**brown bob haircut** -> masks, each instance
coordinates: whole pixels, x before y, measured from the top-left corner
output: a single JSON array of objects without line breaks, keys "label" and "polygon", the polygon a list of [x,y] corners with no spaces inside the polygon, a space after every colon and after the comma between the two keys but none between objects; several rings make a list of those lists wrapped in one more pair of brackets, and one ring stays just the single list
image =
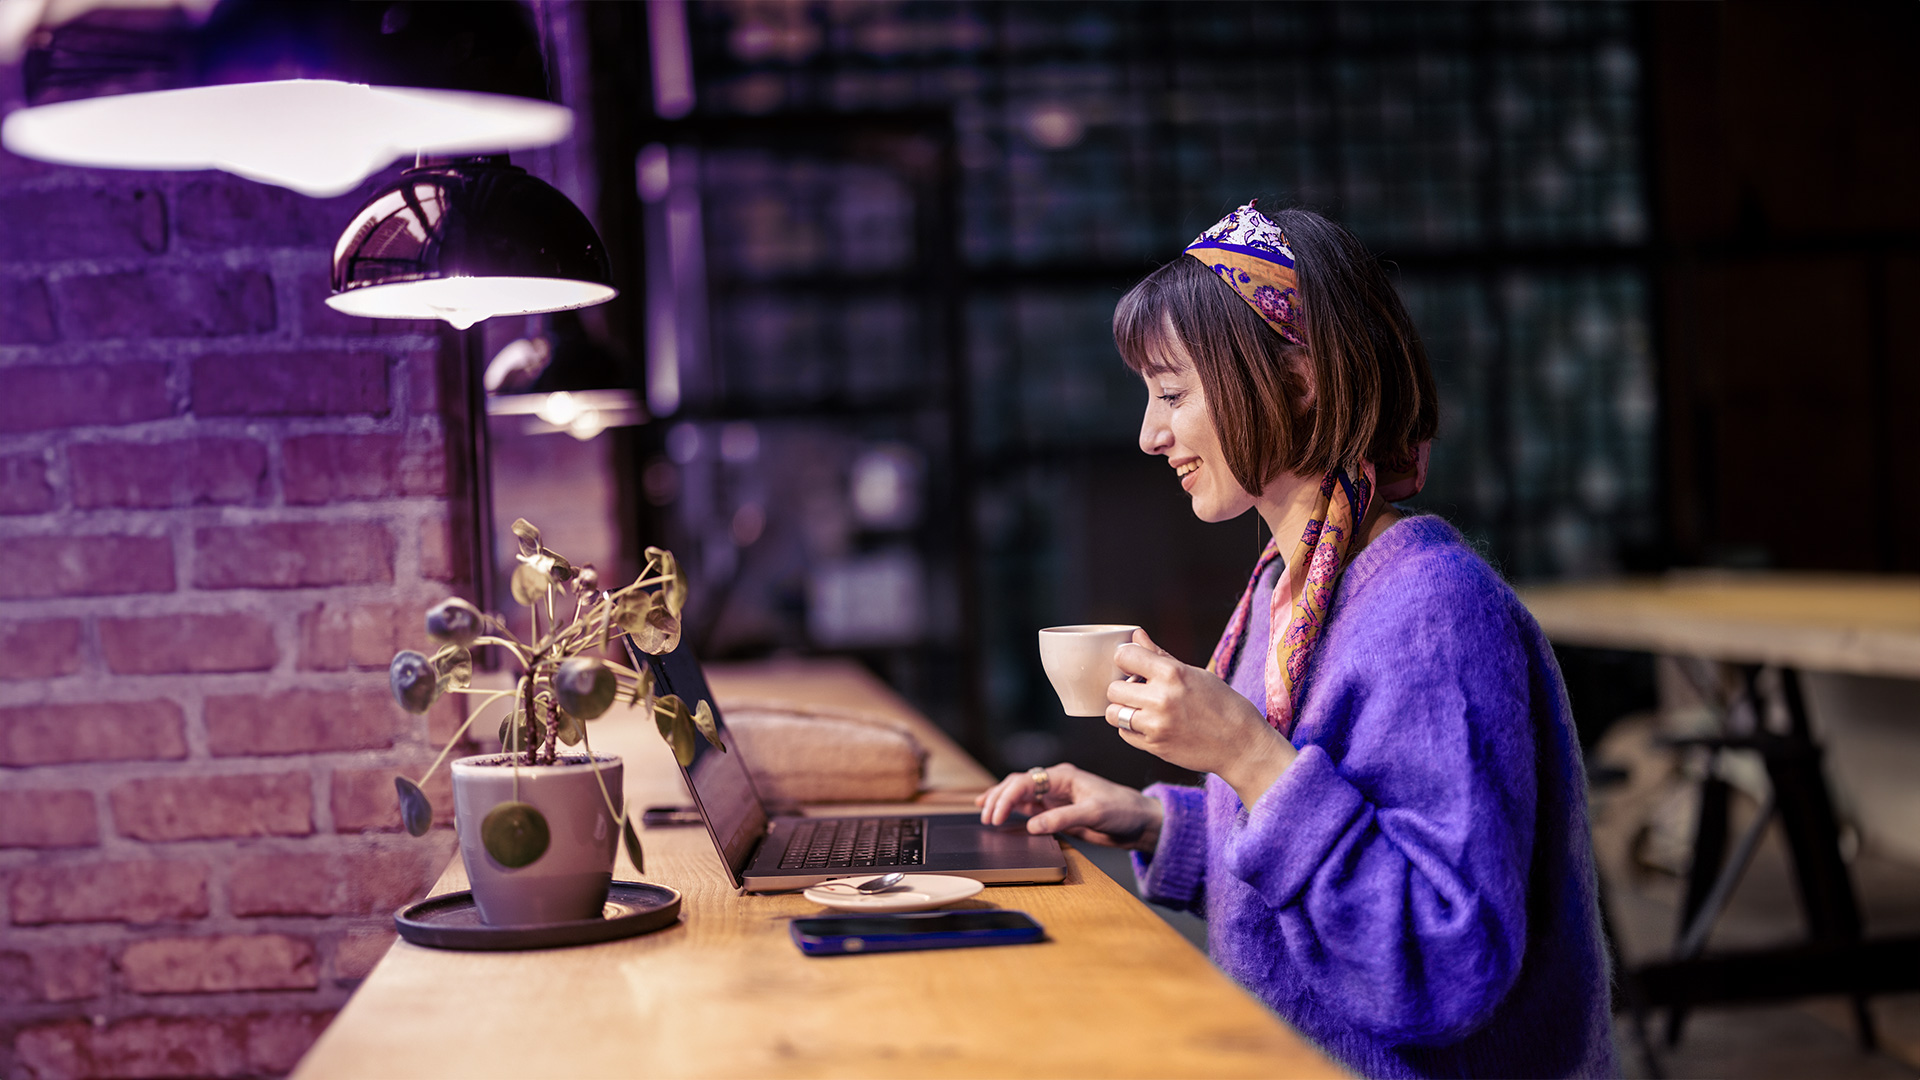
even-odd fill
[{"label": "brown bob haircut", "polygon": [[[1343,227],[1311,211],[1286,210],[1267,215],[1283,230],[1294,256],[1305,350],[1286,340],[1197,258],[1184,254],[1150,274],[1123,297],[1112,318],[1115,342],[1128,367],[1144,377],[1179,370],[1189,355],[1201,383],[1228,467],[1244,490],[1257,495],[1282,472],[1316,476],[1336,465],[1352,472],[1363,462],[1391,461],[1436,434],[1437,398],[1427,356],[1400,297],[1375,258]],[[1299,368],[1310,365],[1315,393],[1311,409],[1299,407],[1307,389]]]}]

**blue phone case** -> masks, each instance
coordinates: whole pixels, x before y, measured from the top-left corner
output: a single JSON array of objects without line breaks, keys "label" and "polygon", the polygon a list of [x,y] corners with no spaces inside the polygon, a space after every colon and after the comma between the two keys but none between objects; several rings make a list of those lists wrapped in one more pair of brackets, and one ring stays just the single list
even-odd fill
[{"label": "blue phone case", "polygon": [[790,924],[790,936],[805,955],[816,956],[1029,943],[1044,939],[1044,928],[1023,911],[969,910],[956,912],[828,916],[794,919]]}]

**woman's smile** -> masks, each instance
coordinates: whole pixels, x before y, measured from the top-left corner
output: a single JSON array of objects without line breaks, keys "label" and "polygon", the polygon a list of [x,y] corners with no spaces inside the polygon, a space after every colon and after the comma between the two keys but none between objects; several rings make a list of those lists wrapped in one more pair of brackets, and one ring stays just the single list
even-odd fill
[{"label": "woman's smile", "polygon": [[1183,489],[1190,492],[1192,488],[1190,480],[1195,471],[1199,469],[1201,463],[1197,458],[1183,463],[1174,463],[1175,471]]},{"label": "woman's smile", "polygon": [[1236,518],[1254,505],[1254,500],[1229,472],[1207,467],[1223,460],[1219,439],[1200,380],[1190,364],[1145,377],[1149,397],[1140,434],[1140,447],[1145,453],[1166,456],[1183,491],[1190,495],[1194,514],[1203,521],[1218,522]]}]

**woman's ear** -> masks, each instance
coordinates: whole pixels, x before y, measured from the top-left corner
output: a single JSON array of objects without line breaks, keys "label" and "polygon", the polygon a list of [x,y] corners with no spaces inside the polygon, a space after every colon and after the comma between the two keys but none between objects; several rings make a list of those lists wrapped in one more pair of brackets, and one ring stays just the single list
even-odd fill
[{"label": "woman's ear", "polygon": [[1299,390],[1295,400],[1295,412],[1297,416],[1303,416],[1311,412],[1317,401],[1315,371],[1311,357],[1305,348],[1296,347],[1287,350],[1285,355],[1290,374]]}]

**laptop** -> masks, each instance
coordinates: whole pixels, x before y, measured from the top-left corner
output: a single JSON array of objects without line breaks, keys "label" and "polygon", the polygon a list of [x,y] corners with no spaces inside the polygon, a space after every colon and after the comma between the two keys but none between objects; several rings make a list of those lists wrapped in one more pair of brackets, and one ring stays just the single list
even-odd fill
[{"label": "laptop", "polygon": [[1065,879],[1065,857],[1054,835],[1029,835],[1022,824],[984,826],[976,814],[887,814],[868,817],[771,816],[753,784],[739,744],[726,734],[726,725],[688,640],[664,656],[645,655],[626,637],[622,637],[636,671],[643,662],[653,670],[659,694],[676,694],[691,707],[706,700],[729,751],[723,753],[699,737],[694,762],[681,768],[698,811],[735,886],[750,893],[799,889],[839,877],[901,871],[962,876],[990,883],[1060,882]]}]

